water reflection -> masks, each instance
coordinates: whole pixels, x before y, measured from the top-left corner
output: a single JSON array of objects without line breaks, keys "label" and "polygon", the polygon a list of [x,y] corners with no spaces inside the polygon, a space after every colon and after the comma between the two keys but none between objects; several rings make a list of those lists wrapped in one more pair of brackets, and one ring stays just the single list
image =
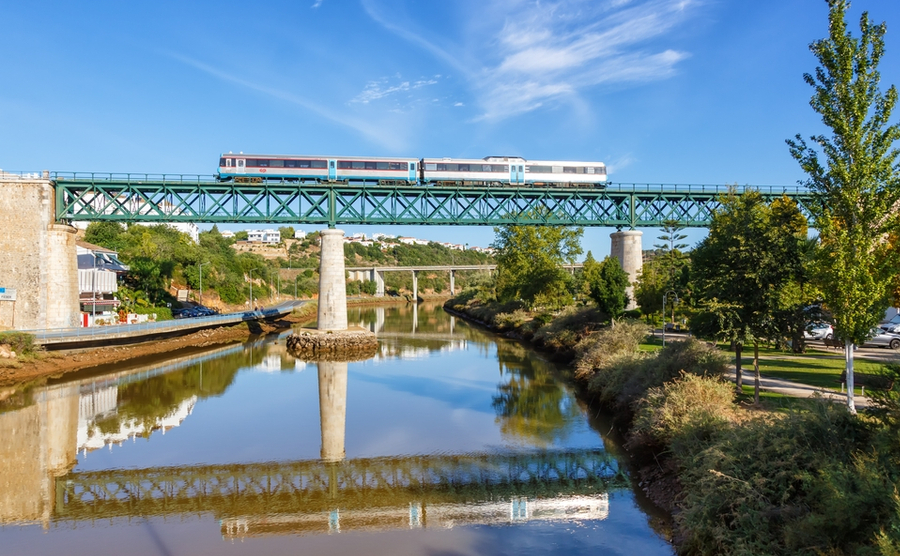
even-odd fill
[{"label": "water reflection", "polygon": [[[123,368],[100,376],[84,376],[6,395],[0,407],[0,523],[41,523],[46,527],[153,516],[213,515],[227,539],[287,533],[301,535],[366,530],[446,528],[469,524],[512,524],[526,521],[605,520],[610,513],[608,493],[629,488],[629,482],[609,452],[599,448],[568,447],[563,443],[576,421],[585,419],[551,363],[538,359],[516,342],[497,340],[438,311],[410,306],[391,311],[378,308],[359,310],[354,319],[378,330],[381,348],[369,368],[390,382],[390,360],[413,361],[460,351],[476,351],[497,364],[500,371],[480,375],[489,387],[485,410],[512,445],[455,453],[347,458],[348,383],[355,379],[347,363],[298,361],[280,339],[226,347],[142,367]],[[239,463],[240,457],[217,464],[170,465],[88,470],[76,464],[98,449],[119,450],[125,441],[152,440],[204,413],[210,401],[237,387],[239,376],[276,380],[287,373],[306,380],[313,365],[318,393],[319,459],[284,459],[260,463]],[[261,430],[280,428],[269,422],[256,422],[248,413],[246,421]]]}]

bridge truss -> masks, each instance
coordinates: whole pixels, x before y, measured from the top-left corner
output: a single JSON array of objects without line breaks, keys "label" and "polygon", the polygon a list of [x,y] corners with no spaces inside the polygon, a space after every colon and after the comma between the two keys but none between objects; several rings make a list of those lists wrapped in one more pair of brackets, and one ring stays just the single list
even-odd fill
[{"label": "bridge truss", "polygon": [[517,496],[544,497],[571,494],[602,493],[629,487],[629,481],[612,456],[602,450],[564,450],[501,454],[448,455],[358,459],[341,462],[326,462],[322,460],[99,471],[74,473],[57,478],[54,521],[73,521],[145,516],[185,515],[212,512],[218,517],[319,512],[380,507],[407,507],[412,502],[421,503],[474,502],[506,499]]},{"label": "bridge truss", "polygon": [[[325,184],[303,184],[274,181],[253,184],[216,181],[213,176],[55,174],[56,218],[62,221],[177,222],[310,224],[326,226],[407,224],[428,225],[565,225],[627,227],[659,227],[664,221],[675,220],[688,227],[704,227],[709,225],[713,211],[720,206],[720,196],[729,192],[729,186],[707,185],[615,184],[602,188],[435,187]],[[733,189],[738,193],[751,189],[759,190],[767,200],[785,195],[797,199],[802,209],[809,197],[805,189],[793,186],[745,186]]]}]

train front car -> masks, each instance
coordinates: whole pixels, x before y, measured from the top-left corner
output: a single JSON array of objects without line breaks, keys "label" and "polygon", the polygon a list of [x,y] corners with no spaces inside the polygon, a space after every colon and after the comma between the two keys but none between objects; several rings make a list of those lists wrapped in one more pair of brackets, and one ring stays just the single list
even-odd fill
[{"label": "train front car", "polygon": [[289,181],[303,183],[336,183],[360,185],[383,185],[416,184],[419,159],[401,158],[350,157],[305,155],[275,155],[237,154],[229,153],[221,155],[219,163],[219,181],[234,181],[248,183],[260,183],[267,180]]},{"label": "train front car", "polygon": [[511,177],[511,168],[524,163],[524,159],[510,159],[498,157],[488,157],[483,159],[426,158],[422,159],[423,168],[422,175],[423,184],[445,186],[490,186],[509,185]]},{"label": "train front car", "polygon": [[606,165],[601,162],[555,161],[545,161],[529,160],[525,166],[525,178],[526,184],[536,187],[592,187],[605,188],[607,178]]}]

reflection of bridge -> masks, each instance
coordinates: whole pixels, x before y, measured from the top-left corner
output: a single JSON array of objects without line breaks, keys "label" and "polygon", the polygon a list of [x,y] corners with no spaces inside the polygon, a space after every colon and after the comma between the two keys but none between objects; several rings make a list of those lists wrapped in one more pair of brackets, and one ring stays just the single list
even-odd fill
[{"label": "reflection of bridge", "polygon": [[607,452],[596,450],[566,450],[503,454],[447,455],[360,459],[341,462],[309,461],[179,467],[73,473],[56,479],[54,520],[89,520],[136,516],[193,514],[211,512],[221,518],[229,517],[306,514],[326,514],[336,511],[382,510],[448,504],[478,503],[526,498],[545,499],[563,496],[596,495],[628,486],[628,480]]}]

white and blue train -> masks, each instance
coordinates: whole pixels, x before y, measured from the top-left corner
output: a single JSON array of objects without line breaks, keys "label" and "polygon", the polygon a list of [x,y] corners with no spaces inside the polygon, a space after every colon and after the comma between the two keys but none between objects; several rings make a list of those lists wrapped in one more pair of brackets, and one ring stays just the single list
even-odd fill
[{"label": "white and blue train", "polygon": [[523,187],[605,187],[607,176],[605,163],[599,162],[527,160],[523,158],[491,156],[479,159],[354,157],[285,155],[239,154],[228,153],[220,155],[218,180],[251,183],[260,183],[267,180],[292,181],[304,183],[337,183],[371,185],[502,186]]}]

